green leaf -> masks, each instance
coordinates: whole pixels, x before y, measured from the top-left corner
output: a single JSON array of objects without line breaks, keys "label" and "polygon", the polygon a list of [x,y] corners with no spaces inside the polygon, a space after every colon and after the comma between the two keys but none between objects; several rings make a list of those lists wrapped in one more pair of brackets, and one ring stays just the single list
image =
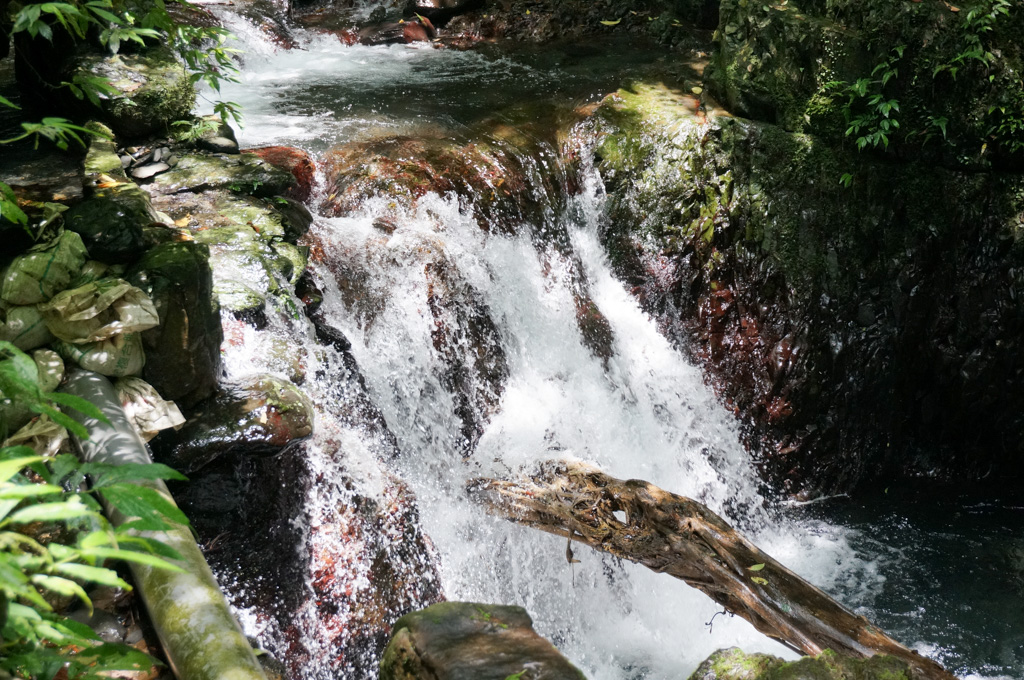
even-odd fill
[{"label": "green leaf", "polygon": [[71,580],[55,576],[40,574],[36,574],[31,577],[31,582],[40,587],[60,595],[69,596],[76,596],[85,604],[91,615],[93,610],[93,604],[83,588],[77,583]]},{"label": "green leaf", "polygon": [[93,548],[80,551],[83,555],[103,558],[120,560],[144,565],[175,572],[184,573],[184,569],[160,557],[147,553],[121,549],[109,548]]},{"label": "green leaf", "polygon": [[119,577],[114,570],[75,563],[61,563],[54,566],[55,570],[66,575],[92,583],[131,590],[131,585]]},{"label": "green leaf", "polygon": [[0,487],[0,499],[22,499],[47,495],[59,494],[65,492],[62,488],[54,485],[46,484],[27,484],[25,485],[6,487]]},{"label": "green leaf", "polygon": [[749,570],[747,571],[757,572],[762,570],[766,567],[764,563],[758,563],[760,564],[755,564],[747,568]]},{"label": "green leaf", "polygon": [[761,577],[753,576],[755,577],[751,577],[751,580],[756,583],[760,585],[767,585],[768,581],[765,579]]},{"label": "green leaf", "polygon": [[604,20],[600,21],[601,24],[607,26],[613,26],[617,25],[621,22],[621,18],[617,20]]},{"label": "green leaf", "polygon": [[105,487],[102,492],[104,499],[128,517],[136,517],[146,520],[161,522],[166,519],[185,526],[189,524],[187,517],[170,501],[159,492],[152,488],[125,483],[120,483]]},{"label": "green leaf", "polygon": [[8,518],[5,522],[24,524],[40,521],[44,522],[66,520],[94,515],[96,514],[76,498],[72,500],[32,505],[17,511]]},{"label": "green leaf", "polygon": [[[27,456],[10,459],[0,462],[0,482],[7,482],[29,464],[42,461],[42,457],[34,455],[32,456]],[[17,447],[20,449],[32,450],[27,447]]]},{"label": "green leaf", "polygon": [[110,485],[126,481],[167,479],[182,481],[187,481],[186,477],[172,468],[163,464],[153,463],[146,464],[130,463],[120,465],[88,463],[82,467],[84,473],[92,476],[94,489],[101,489]]}]

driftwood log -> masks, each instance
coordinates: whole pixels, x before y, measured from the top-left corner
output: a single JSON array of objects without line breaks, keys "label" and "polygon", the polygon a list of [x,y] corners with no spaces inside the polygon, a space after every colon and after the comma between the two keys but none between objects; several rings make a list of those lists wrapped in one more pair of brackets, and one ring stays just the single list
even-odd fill
[{"label": "driftwood log", "polygon": [[914,677],[921,680],[956,680],[954,675],[892,639],[862,616],[858,616],[757,548],[716,514],[697,501],[670,493],[642,480],[619,480],[581,463],[545,462],[538,474],[515,481],[482,478],[470,481],[467,487],[473,497],[487,506],[489,511],[528,526],[569,538],[682,580],[708,595],[730,612],[745,618],[759,631],[801,653],[815,656],[828,648],[841,655],[863,658],[885,653],[907,662]]}]

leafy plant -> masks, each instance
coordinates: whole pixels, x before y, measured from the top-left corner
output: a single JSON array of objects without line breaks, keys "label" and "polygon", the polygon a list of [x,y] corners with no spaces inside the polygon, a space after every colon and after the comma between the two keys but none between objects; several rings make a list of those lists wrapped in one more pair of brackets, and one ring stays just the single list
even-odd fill
[{"label": "leafy plant", "polygon": [[[131,483],[136,480],[183,479],[181,475],[164,465],[113,465],[81,462],[67,453],[46,460],[27,446],[0,447],[0,670],[16,677],[49,680],[63,669],[69,679],[88,680],[116,670],[140,670],[153,666],[154,659],[128,646],[103,642],[89,627],[55,613],[55,600],[76,598],[91,612],[93,606],[85,587],[92,584],[131,589],[107,561],[122,561],[181,571],[169,559],[181,558],[174,550],[151,538],[137,535],[133,531],[170,529],[171,523],[188,524],[186,517],[154,488]],[[103,420],[103,415],[88,401],[66,394],[41,392],[36,367],[32,359],[5,341],[0,347],[0,399],[50,417],[81,438],[88,435],[84,427],[56,408],[57,403]],[[114,528],[102,513],[96,494],[101,492],[105,501],[133,520]],[[91,489],[84,490],[87,477],[92,479]]]}]

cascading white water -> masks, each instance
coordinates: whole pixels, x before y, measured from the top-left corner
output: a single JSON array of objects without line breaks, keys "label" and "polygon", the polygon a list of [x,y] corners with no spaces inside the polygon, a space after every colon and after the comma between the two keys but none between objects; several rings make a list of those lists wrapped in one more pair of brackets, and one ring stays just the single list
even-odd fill
[{"label": "cascading white water", "polygon": [[[684,677],[713,650],[729,646],[791,654],[738,619],[715,615],[717,607],[705,596],[672,579],[580,548],[574,569],[567,564],[562,540],[489,517],[465,498],[464,483],[473,476],[514,473],[551,458],[576,458],[594,463],[615,476],[644,478],[668,490],[697,498],[745,529],[764,549],[816,584],[864,603],[882,580],[876,565],[850,550],[847,531],[821,523],[795,523],[765,511],[732,418],[716,401],[696,369],[663,337],[612,273],[597,237],[603,198],[599,176],[590,169],[586,187],[561,218],[590,295],[614,332],[613,354],[606,363],[590,354],[575,320],[569,256],[539,249],[531,238],[481,231],[470,207],[449,196],[428,195],[394,221],[396,229],[385,238],[373,220],[392,208],[386,198],[368,200],[359,212],[344,218],[318,219],[314,232],[373,274],[372,288],[382,292],[371,319],[344,305],[340,294],[328,286],[325,306],[332,322],[348,336],[370,393],[400,443],[401,455],[393,466],[416,493],[423,527],[437,548],[443,589],[449,599],[520,604],[532,614],[538,628],[593,680]],[[226,88],[224,96],[245,106],[247,118],[242,145],[293,143],[320,151],[340,139],[383,128],[458,127],[435,101],[432,118],[407,112],[431,107],[401,101],[403,96],[421,96],[450,73],[486,74],[495,84],[522,77],[529,68],[472,54],[401,48],[345,48],[331,39],[317,38],[304,51],[280,52],[249,60],[240,85]],[[453,395],[441,379],[442,361],[433,345],[424,262],[446,261],[486,307],[495,325],[509,373],[501,398],[470,458],[463,459]],[[322,474],[338,466],[323,443],[346,438],[344,465],[364,496],[385,493],[375,435],[338,426],[331,409],[329,376],[307,386],[319,404],[321,433],[308,453]],[[227,355],[232,373],[279,369],[244,344]],[[336,508],[350,492],[328,483],[312,491],[310,515],[316,521],[318,504]],[[331,677],[331,668],[312,667],[309,678]],[[372,103],[378,89],[391,106]]]}]

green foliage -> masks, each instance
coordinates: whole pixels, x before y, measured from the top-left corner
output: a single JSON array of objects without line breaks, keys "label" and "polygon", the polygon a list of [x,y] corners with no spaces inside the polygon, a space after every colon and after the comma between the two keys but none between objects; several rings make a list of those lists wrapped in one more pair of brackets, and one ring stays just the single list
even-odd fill
[{"label": "green foliage", "polygon": [[[172,523],[188,524],[183,514],[153,488],[131,482],[158,479],[184,479],[181,475],[163,465],[130,465],[84,464],[66,453],[46,460],[24,446],[0,448],[0,667],[0,671],[21,678],[49,680],[64,668],[68,678],[88,680],[116,670],[142,670],[153,666],[154,659],[126,645],[103,643],[90,628],[55,613],[54,601],[79,600],[91,613],[92,603],[85,588],[92,584],[131,589],[107,561],[121,561],[180,571],[170,560],[181,558],[172,549],[151,538],[134,535],[133,531],[170,529]],[[66,394],[41,392],[38,385],[38,372],[32,359],[8,343],[0,343],[0,398],[53,418],[81,437],[87,434],[82,426],[56,409],[55,404],[76,409],[93,418],[105,419],[90,402]],[[115,528],[107,521],[95,496],[99,492],[107,503],[135,520]],[[84,491],[87,477],[92,479],[91,491]]]}]

